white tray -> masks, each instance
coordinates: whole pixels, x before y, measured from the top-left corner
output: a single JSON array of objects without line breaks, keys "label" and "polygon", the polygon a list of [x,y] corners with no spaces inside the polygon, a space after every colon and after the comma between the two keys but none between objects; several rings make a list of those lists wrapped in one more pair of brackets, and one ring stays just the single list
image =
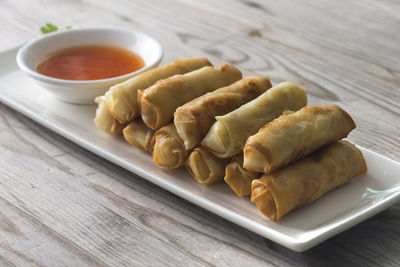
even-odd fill
[{"label": "white tray", "polygon": [[360,147],[366,159],[369,170],[366,175],[355,178],[349,183],[329,193],[315,202],[287,215],[278,223],[274,223],[262,215],[255,206],[246,198],[239,198],[224,184],[212,186],[203,186],[194,181],[184,169],[169,171],[154,165],[150,156],[139,151],[126,143],[122,138],[108,135],[97,129],[93,122],[96,105],[76,105],[60,102],[47,93],[32,80],[18,69],[15,58],[18,47],[0,53],[0,101],[73,142],[171,192],[228,220],[271,240],[296,251],[304,251],[336,234],[343,231],[393,205],[400,199],[400,163],[396,162],[364,148]]}]

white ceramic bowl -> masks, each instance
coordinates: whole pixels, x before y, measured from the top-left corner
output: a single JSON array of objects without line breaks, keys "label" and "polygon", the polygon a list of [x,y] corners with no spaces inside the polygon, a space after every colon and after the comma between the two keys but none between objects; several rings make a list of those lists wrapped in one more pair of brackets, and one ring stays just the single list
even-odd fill
[{"label": "white ceramic bowl", "polygon": [[[84,104],[89,103],[93,103],[95,97],[103,94],[107,91],[109,87],[125,80],[151,68],[156,66],[160,63],[163,53],[160,43],[153,38],[145,34],[130,29],[114,28],[86,28],[61,31],[45,35],[29,42],[20,49],[17,55],[17,62],[20,68],[56,97],[61,100],[66,102]],[[106,45],[115,46],[127,49],[136,53],[141,56],[145,63],[144,67],[134,72],[119,76],[105,79],[81,81],[57,79],[41,74],[36,71],[37,66],[58,50],[76,46],[82,46],[85,45]]]}]

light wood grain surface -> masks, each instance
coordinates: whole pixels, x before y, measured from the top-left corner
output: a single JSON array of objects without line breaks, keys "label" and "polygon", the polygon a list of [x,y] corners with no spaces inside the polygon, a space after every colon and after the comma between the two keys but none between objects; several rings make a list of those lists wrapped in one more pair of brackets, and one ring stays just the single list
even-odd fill
[{"label": "light wood grain surface", "polygon": [[[400,266],[400,208],[399,204],[303,253],[293,252],[214,215],[116,166],[68,141],[0,103],[0,266],[67,266],[139,265],[194,266],[212,265],[223,266],[258,266],[262,265],[295,266],[358,266]],[[136,29],[157,37],[165,48],[164,62],[187,56],[207,56],[216,64],[226,62],[233,63],[246,74],[261,74],[271,78],[273,83],[288,80],[307,88],[310,104],[337,103],[352,115],[358,126],[350,135],[350,140],[400,162],[400,4],[396,1],[328,1],[292,1],[232,0],[211,1],[157,0],[135,1],[78,0],[60,1],[2,0],[0,4],[0,50],[5,50],[40,35],[39,27],[48,21],[62,27],[118,26]]]}]

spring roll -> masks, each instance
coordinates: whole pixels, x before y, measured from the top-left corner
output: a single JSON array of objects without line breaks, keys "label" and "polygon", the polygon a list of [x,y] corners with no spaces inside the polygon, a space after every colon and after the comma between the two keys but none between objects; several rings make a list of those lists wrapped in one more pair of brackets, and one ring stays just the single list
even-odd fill
[{"label": "spring roll", "polygon": [[167,78],[177,74],[183,74],[207,66],[213,66],[206,58],[185,58],[183,59],[177,60],[165,65],[144,72],[128,80],[111,87],[109,91],[106,93],[107,103],[113,116],[122,123],[128,122],[139,115],[139,111],[137,103],[137,90],[146,88],[152,85],[159,80]]},{"label": "spring roll", "polygon": [[224,179],[225,181],[235,193],[237,195],[240,197],[249,196],[251,195],[251,184],[254,179],[260,178],[261,174],[259,173],[250,171],[243,168],[243,154],[240,154],[232,158],[231,163],[226,166]]},{"label": "spring roll", "polygon": [[144,91],[141,100],[141,112],[142,118],[146,125],[153,129],[157,129],[169,123],[173,118],[175,110],[180,106],[197,97],[221,87],[226,86],[242,78],[241,72],[232,65],[228,64],[224,64],[216,67],[205,67],[183,75],[176,75],[167,79],[158,82]]},{"label": "spring roll", "polygon": [[152,153],[152,146],[151,142],[155,131],[149,128],[140,120],[135,120],[131,122],[123,129],[123,134],[126,141],[130,144],[145,152],[150,153]]},{"label": "spring roll", "polygon": [[244,148],[244,168],[257,172],[269,173],[288,164],[292,161],[310,153],[325,145],[341,139],[347,136],[356,126],[350,115],[336,105],[324,105],[322,106],[307,106],[296,112],[285,114],[273,121],[267,124],[254,135],[249,137]]},{"label": "spring roll", "polygon": [[270,89],[255,99],[243,105],[237,109],[223,116],[217,116],[216,121],[212,126],[201,144],[218,157],[223,158],[228,158],[234,156],[242,151],[248,137],[256,133],[262,126],[278,117],[286,110],[298,110],[307,104],[307,97],[304,89],[292,83],[287,82],[283,82]]},{"label": "spring roll", "polygon": [[188,159],[185,165],[188,170],[195,180],[201,184],[206,185],[217,183],[223,181],[225,172],[225,168],[229,161],[225,159],[221,159],[216,157],[205,149],[201,147],[198,147],[193,150]]},{"label": "spring roll", "polygon": [[293,163],[284,168],[270,174],[265,174],[259,179],[252,181],[252,188],[251,201],[255,203],[263,214],[274,221],[278,221],[286,214],[292,210],[314,201],[329,191],[347,182],[353,177],[367,172],[367,166],[361,151],[352,144],[346,141],[339,141],[323,147],[319,150]]},{"label": "spring roll", "polygon": [[187,150],[198,147],[212,125],[215,121],[215,116],[222,115],[228,113],[259,96],[271,87],[271,83],[267,78],[260,76],[249,76],[230,85],[213,91],[194,99],[180,107],[177,108],[174,114],[174,122],[178,132],[183,140]]},{"label": "spring roll", "polygon": [[184,146],[183,142],[176,130],[175,125],[172,123],[163,127],[156,131],[154,135],[152,140],[153,154],[153,162],[164,167],[172,169],[180,167],[184,165],[190,151],[187,151]]},{"label": "spring roll", "polygon": [[121,133],[123,128],[126,124],[122,124],[117,120],[113,117],[105,101],[106,101],[105,97],[104,96],[100,96],[95,99],[95,101],[98,105],[94,121],[97,127],[106,133],[116,135]]}]

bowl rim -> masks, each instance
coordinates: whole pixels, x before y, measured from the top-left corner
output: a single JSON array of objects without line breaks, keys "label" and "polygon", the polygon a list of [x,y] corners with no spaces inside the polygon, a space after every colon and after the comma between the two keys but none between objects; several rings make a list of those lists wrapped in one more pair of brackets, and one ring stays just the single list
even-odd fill
[{"label": "bowl rim", "polygon": [[[20,48],[17,53],[16,60],[19,67],[25,72],[31,76],[43,82],[49,82],[59,84],[70,84],[68,85],[89,84],[111,82],[115,80],[127,79],[135,75],[143,72],[156,66],[160,63],[162,59],[164,54],[163,49],[159,41],[153,37],[140,31],[128,28],[116,27],[88,27],[86,28],[78,28],[74,29],[62,30],[37,37],[29,41]],[[155,43],[156,47],[155,51],[157,54],[154,61],[151,62],[140,69],[129,73],[118,76],[108,78],[92,80],[73,80],[61,79],[48,76],[42,74],[38,72],[27,66],[24,56],[31,47],[38,42],[42,40],[54,38],[56,36],[68,34],[72,34],[75,32],[81,32],[84,31],[123,31],[133,35],[139,36],[139,38],[146,38]],[[141,55],[138,53],[140,57]]]}]

